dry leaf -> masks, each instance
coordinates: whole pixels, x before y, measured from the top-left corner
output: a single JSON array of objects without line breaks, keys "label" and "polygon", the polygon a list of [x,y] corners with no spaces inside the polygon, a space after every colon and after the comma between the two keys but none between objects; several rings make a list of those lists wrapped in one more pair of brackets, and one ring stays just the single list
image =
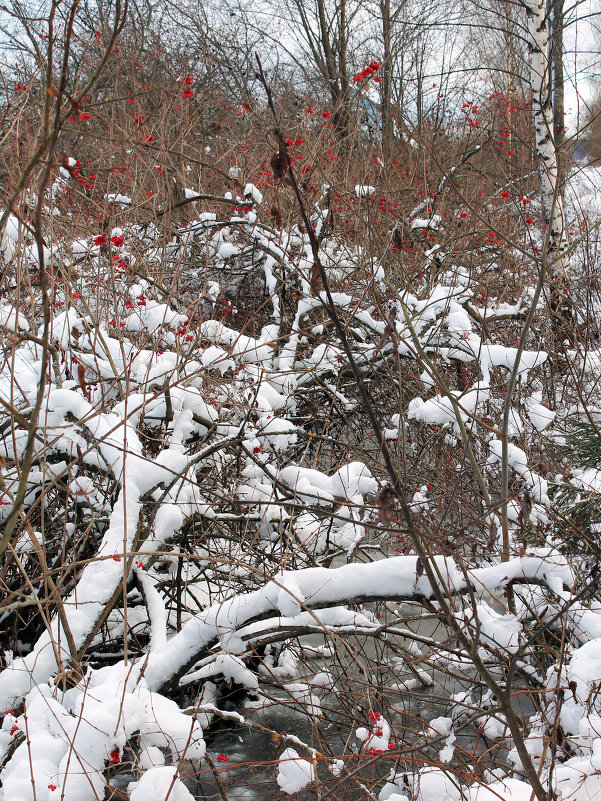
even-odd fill
[{"label": "dry leaf", "polygon": [[388,525],[391,523],[395,513],[395,508],[396,496],[392,487],[388,483],[379,492],[375,499],[375,504],[379,512],[380,520],[384,525]]}]

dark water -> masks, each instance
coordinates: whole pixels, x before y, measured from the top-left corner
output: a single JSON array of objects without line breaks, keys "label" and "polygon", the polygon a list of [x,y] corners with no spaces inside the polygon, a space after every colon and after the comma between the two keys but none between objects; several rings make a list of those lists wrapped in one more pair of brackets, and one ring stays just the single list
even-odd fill
[{"label": "dark water", "polygon": [[[445,745],[444,741],[434,743],[429,755],[414,750],[413,745],[420,737],[428,721],[447,713],[449,695],[469,690],[474,672],[459,664],[452,677],[420,661],[417,653],[411,670],[402,662],[395,646],[396,638],[380,639],[352,636],[343,643],[335,643],[330,659],[313,656],[304,659],[302,666],[308,679],[318,671],[329,670],[333,678],[333,686],[313,688],[325,714],[321,720],[306,714],[306,699],[299,701],[276,686],[262,685],[261,689],[270,699],[263,708],[251,699],[235,707],[249,722],[264,726],[276,733],[293,735],[331,759],[343,757],[346,771],[338,778],[331,774],[326,760],[317,761],[319,782],[317,796],[353,801],[370,797],[361,787],[361,782],[378,792],[391,770],[410,770],[438,760],[438,751]],[[302,759],[311,758],[307,750],[283,738],[277,741],[272,734],[235,723],[220,721],[206,733],[207,747],[222,785],[222,791],[206,764],[187,785],[196,799],[240,799],[256,801],[287,798],[277,784],[277,760],[286,746],[294,748]],[[388,752],[372,758],[357,755],[362,747],[354,735],[358,726],[373,727],[367,715],[370,710],[380,712],[391,725],[395,736],[402,732],[402,741]],[[488,745],[473,727],[457,735],[456,752],[481,753]],[[418,624],[420,635],[436,637],[441,634],[435,621],[425,620]],[[434,684],[425,687],[416,682],[416,670],[430,676]],[[313,636],[301,641],[312,648],[325,645],[326,639]],[[316,793],[311,790],[298,793],[299,798],[316,798]],[[398,644],[407,647],[406,638],[398,638]],[[403,688],[403,681],[415,685],[412,689]],[[216,762],[220,755],[227,757],[228,761]]]}]

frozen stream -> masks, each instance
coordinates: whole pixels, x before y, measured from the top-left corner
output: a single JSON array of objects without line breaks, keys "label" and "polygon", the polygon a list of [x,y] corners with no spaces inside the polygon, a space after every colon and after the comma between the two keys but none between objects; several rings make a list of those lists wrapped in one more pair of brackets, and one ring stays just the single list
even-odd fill
[{"label": "frozen stream", "polygon": [[[451,676],[420,662],[417,652],[411,669],[403,664],[395,642],[407,649],[409,638],[349,636],[343,640],[312,635],[301,639],[305,652],[302,666],[311,688],[299,678],[282,679],[289,692],[274,684],[261,683],[263,697],[258,701],[247,700],[242,709],[239,703],[231,706],[251,723],[257,723],[276,732],[294,735],[331,759],[342,757],[354,769],[360,764],[356,756],[362,746],[353,734],[357,727],[371,725],[365,710],[369,708],[380,711],[396,731],[403,729],[408,749],[427,722],[448,713],[444,698],[468,690],[474,674],[463,665]],[[258,801],[286,797],[277,785],[277,760],[284,749],[295,744],[276,740],[272,734],[235,723],[219,722],[207,736],[207,748],[221,779],[226,798]],[[382,778],[393,768],[400,770],[408,764],[402,760],[404,749],[397,746],[379,759],[373,760],[363,778]],[[212,775],[207,769],[188,785],[197,799],[224,799]],[[437,620],[427,617],[411,624],[418,636],[441,640],[446,631]],[[331,775],[321,760],[317,773],[328,790],[343,780]],[[335,797],[366,798],[354,782],[348,781]],[[474,748],[475,731],[471,729],[457,735],[457,746]],[[311,707],[311,702],[327,711],[328,722],[301,712]],[[399,607],[399,627],[404,627],[404,615],[415,621],[416,607]],[[430,686],[425,686],[416,679],[419,671],[431,680]],[[333,647],[325,658],[317,654],[327,642]],[[331,687],[322,686],[327,673],[332,677]],[[306,750],[296,746],[299,756],[307,758]],[[428,657],[428,648],[421,648],[424,657]],[[442,741],[433,752],[445,745]],[[380,609],[383,621],[386,612]],[[316,796],[308,791],[307,798]],[[315,694],[313,702],[308,692]]]}]

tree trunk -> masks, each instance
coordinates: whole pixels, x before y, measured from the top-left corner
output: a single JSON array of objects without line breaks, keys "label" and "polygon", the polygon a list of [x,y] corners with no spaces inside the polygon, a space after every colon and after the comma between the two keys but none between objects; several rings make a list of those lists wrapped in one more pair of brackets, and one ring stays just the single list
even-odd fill
[{"label": "tree trunk", "polygon": [[550,18],[551,26],[551,54],[553,94],[552,98],[553,110],[553,129],[556,150],[558,154],[558,177],[561,191],[563,192],[563,178],[565,154],[563,150],[565,141],[565,112],[564,89],[563,43],[564,23],[564,0],[551,0]]},{"label": "tree trunk", "polygon": [[380,0],[380,8],[382,19],[383,53],[383,59],[381,67],[381,74],[382,80],[381,89],[382,93],[381,106],[382,128],[382,149],[385,157],[389,156],[392,148],[393,136],[393,125],[391,103],[391,84],[392,70],[391,47],[391,31],[392,25],[390,0]]},{"label": "tree trunk", "polygon": [[[340,141],[346,141],[349,134],[350,124],[348,78],[346,71],[347,39],[346,2],[342,0],[338,15],[338,21],[339,27],[337,41],[331,42],[330,37],[330,26],[324,0],[317,0],[317,9],[320,33],[320,42],[324,57],[325,75],[333,105],[333,123]],[[335,57],[338,52],[338,61]]]},{"label": "tree trunk", "polygon": [[[543,213],[548,229],[548,244],[544,257],[549,265],[551,281],[549,305],[553,334],[558,346],[562,346],[565,340],[572,342],[575,338],[575,311],[568,284],[567,241],[565,230],[564,207],[560,173],[560,153],[554,131],[557,114],[561,113],[561,129],[563,129],[563,71],[560,79],[560,113],[553,107],[554,96],[552,76],[555,63],[553,45],[558,48],[554,34],[558,24],[551,24],[551,16],[547,12],[547,0],[531,0],[525,5],[528,18],[529,44],[531,55],[531,75],[536,151],[540,178]],[[563,10],[563,0],[551,0],[554,13]],[[560,14],[558,22],[561,30],[563,14]]]},{"label": "tree trunk", "polygon": [[562,255],[566,248],[563,201],[559,189],[559,156],[554,137],[554,114],[552,98],[551,66],[548,54],[551,33],[548,27],[545,0],[533,0],[526,5],[529,33],[529,44],[531,55],[531,77],[535,134],[535,142],[541,186],[542,202],[545,221],[549,227],[549,250],[558,261],[556,270],[565,271]]}]

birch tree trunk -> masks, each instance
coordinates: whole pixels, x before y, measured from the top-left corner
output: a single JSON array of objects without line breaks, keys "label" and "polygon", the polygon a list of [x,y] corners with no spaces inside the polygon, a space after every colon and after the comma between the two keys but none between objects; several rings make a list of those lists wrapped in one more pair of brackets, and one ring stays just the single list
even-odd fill
[{"label": "birch tree trunk", "polygon": [[[529,34],[531,83],[532,87],[536,153],[538,159],[544,219],[549,226],[549,250],[559,257],[566,248],[564,220],[564,212],[559,183],[559,155],[554,138],[554,118],[552,102],[552,83],[551,79],[552,63],[549,57],[551,33],[545,0],[534,0],[526,4]],[[557,263],[557,269],[565,269],[565,265]]]},{"label": "birch tree trunk", "polygon": [[562,3],[549,3],[545,0],[530,0],[524,4],[527,13],[530,55],[530,72],[532,89],[536,152],[541,185],[541,196],[544,219],[548,227],[545,245],[542,256],[544,264],[548,266],[550,279],[549,306],[554,337],[558,345],[562,346],[565,341],[573,342],[576,337],[574,305],[568,287],[568,265],[561,169],[561,152],[555,133],[556,114],[553,105],[553,72],[555,49],[554,34],[563,17]]}]

